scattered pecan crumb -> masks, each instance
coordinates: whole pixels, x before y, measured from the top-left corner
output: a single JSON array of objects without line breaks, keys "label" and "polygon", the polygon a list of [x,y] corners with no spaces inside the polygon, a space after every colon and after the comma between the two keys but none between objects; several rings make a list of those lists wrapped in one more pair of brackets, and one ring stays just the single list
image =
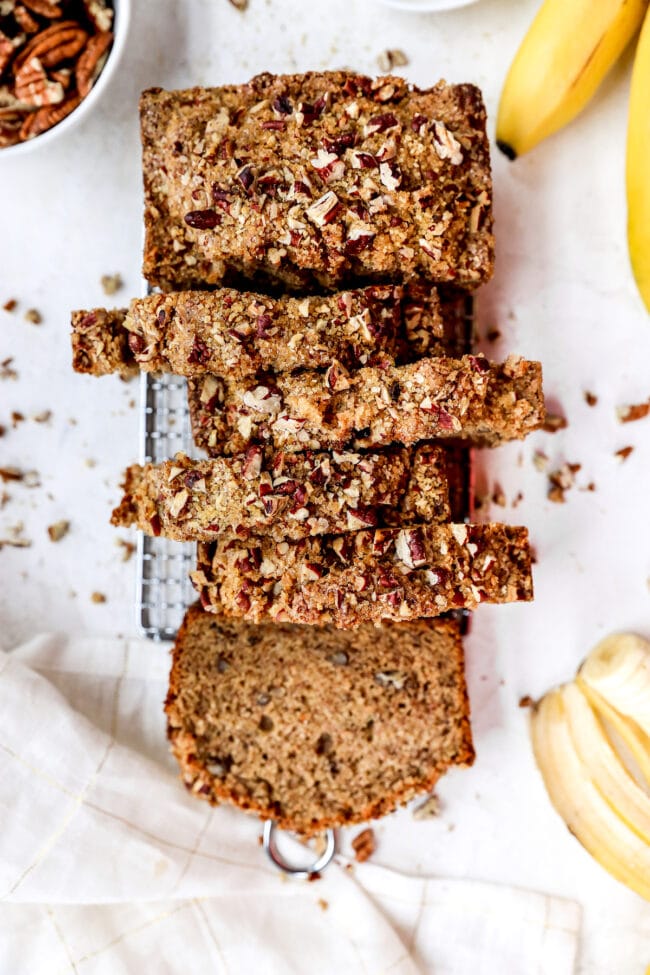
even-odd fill
[{"label": "scattered pecan crumb", "polygon": [[17,306],[18,303],[16,299],[12,298],[8,300],[3,304],[3,309],[8,312],[13,312]]},{"label": "scattered pecan crumb", "polygon": [[46,409],[36,414],[32,415],[31,419],[35,422],[40,423],[46,423],[51,419],[52,415],[52,410]]},{"label": "scattered pecan crumb", "polygon": [[550,487],[547,495],[548,499],[556,503],[564,503],[565,499],[565,492],[572,488],[575,483],[575,476],[581,469],[582,464],[576,464],[564,463],[562,467],[554,471],[549,474],[549,481]]},{"label": "scattered pecan crumb", "polygon": [[596,485],[594,482],[590,482],[586,487],[586,490],[592,492],[596,491]]},{"label": "scattered pecan crumb", "polygon": [[0,437],[6,436],[5,435],[7,431],[5,426],[1,424],[0,425]]},{"label": "scattered pecan crumb", "polygon": [[97,463],[96,459],[90,458],[86,458],[84,461],[85,466],[89,468],[92,468],[96,467]]},{"label": "scattered pecan crumb", "polygon": [[130,560],[136,549],[136,545],[128,540],[117,538],[116,541],[116,545],[122,548],[122,561],[127,562]]},{"label": "scattered pecan crumb", "polygon": [[588,406],[593,407],[598,403],[598,397],[590,391],[584,391],[584,398]]},{"label": "scattered pecan crumb", "polygon": [[37,325],[42,323],[42,316],[40,312],[35,308],[31,308],[26,311],[24,316],[24,320],[33,324]]},{"label": "scattered pecan crumb", "polygon": [[323,898],[319,898],[317,902],[318,906],[324,911],[328,910],[329,906],[329,902]]},{"label": "scattered pecan crumb", "polygon": [[399,49],[387,49],[379,54],[377,58],[377,62],[379,69],[382,73],[388,73],[395,67],[400,67],[408,64],[409,60],[405,53]]},{"label": "scattered pecan crumb", "polygon": [[646,417],[650,411],[650,401],[638,404],[632,404],[616,408],[617,419],[622,423],[624,423],[636,421]]},{"label": "scattered pecan crumb", "polygon": [[521,708],[530,708],[535,706],[535,702],[533,698],[528,695],[524,695],[519,699],[518,706]]},{"label": "scattered pecan crumb", "polygon": [[354,851],[356,861],[360,863],[364,862],[370,858],[376,850],[375,835],[372,828],[366,828],[355,837],[352,841],[352,847]]},{"label": "scattered pecan crumb", "polygon": [[627,459],[634,450],[633,446],[628,445],[620,449],[615,452],[615,456],[619,458],[623,462]]},{"label": "scattered pecan crumb", "polygon": [[25,416],[21,412],[17,411],[12,411],[11,416],[12,427],[15,429],[19,423],[25,421]]},{"label": "scattered pecan crumb", "polygon": [[505,507],[507,502],[506,501],[506,497],[500,484],[496,483],[492,494],[491,499],[492,503],[500,507]]},{"label": "scattered pecan crumb", "polygon": [[418,821],[427,820],[439,816],[441,807],[439,797],[434,793],[427,797],[424,801],[414,808],[412,813],[413,819]]},{"label": "scattered pecan crumb", "polygon": [[501,334],[500,330],[494,328],[489,330],[486,334],[486,340],[491,343],[495,342],[501,338]]},{"label": "scattered pecan crumb", "polygon": [[568,425],[566,418],[558,414],[551,413],[547,413],[542,429],[550,433],[555,433],[561,429],[565,429]]},{"label": "scattered pecan crumb", "polygon": [[24,537],[24,526],[23,521],[7,528],[8,534],[6,538],[0,538],[0,549],[5,546],[24,548],[32,546],[31,540]]},{"label": "scattered pecan crumb", "polygon": [[524,498],[524,495],[522,491],[518,491],[515,497],[512,502],[512,507],[515,508],[519,505]]},{"label": "scattered pecan crumb", "polygon": [[34,470],[29,470],[24,472],[21,479],[27,488],[36,488],[41,486],[40,474]]},{"label": "scattered pecan crumb", "polygon": [[47,530],[49,537],[52,542],[57,542],[63,538],[68,533],[70,526],[70,522],[66,520],[61,520],[48,526]]},{"label": "scattered pecan crumb", "polygon": [[112,275],[103,275],[101,278],[101,285],[105,295],[110,296],[114,294],[123,287],[123,282],[119,273]]},{"label": "scattered pecan crumb", "polygon": [[90,598],[93,603],[99,604],[104,603],[107,601],[106,597],[102,592],[95,591],[91,594]]},{"label": "scattered pecan crumb", "polygon": [[311,882],[309,883],[315,882],[321,879],[321,874],[318,872],[312,872],[308,874],[307,878],[307,882]]},{"label": "scattered pecan crumb", "polygon": [[7,492],[3,490],[0,494],[0,509],[4,508],[7,503],[11,500],[11,495]]},{"label": "scattered pecan crumb", "polygon": [[535,450],[533,457],[533,464],[536,469],[541,472],[545,471],[547,467],[549,458],[545,453],[539,450]]},{"label": "scattered pecan crumb", "polygon": [[16,467],[10,466],[11,467],[0,468],[0,479],[5,483],[12,481],[22,481],[24,476],[23,471]]},{"label": "scattered pecan crumb", "polygon": [[12,367],[13,357],[8,357],[0,363],[0,379],[18,379],[19,373]]},{"label": "scattered pecan crumb", "polygon": [[135,399],[130,399],[127,405],[128,405],[128,407],[132,409],[135,408],[136,404]]}]

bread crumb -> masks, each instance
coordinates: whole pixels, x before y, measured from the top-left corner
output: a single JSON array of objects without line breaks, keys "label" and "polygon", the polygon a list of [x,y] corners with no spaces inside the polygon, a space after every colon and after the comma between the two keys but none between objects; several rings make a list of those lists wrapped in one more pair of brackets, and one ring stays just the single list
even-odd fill
[{"label": "bread crumb", "polygon": [[12,411],[11,416],[12,427],[15,429],[19,423],[24,422],[25,418],[24,414],[18,411]]},{"label": "bread crumb", "polygon": [[70,522],[67,520],[61,520],[48,526],[47,530],[49,537],[52,542],[58,542],[68,533],[70,526]]},{"label": "bread crumb", "polygon": [[593,407],[598,403],[598,397],[590,391],[584,391],[584,398],[588,406]]},{"label": "bread crumb", "polygon": [[92,602],[98,604],[105,603],[107,600],[106,596],[103,593],[95,591],[91,594],[90,598]]},{"label": "bread crumb", "polygon": [[491,497],[492,503],[500,507],[505,507],[507,502],[506,501],[506,497],[500,484],[496,483]]},{"label": "bread crumb", "polygon": [[441,807],[438,797],[434,792],[421,803],[413,809],[412,816],[417,821],[421,821],[431,819],[439,816]]},{"label": "bread crumb", "polygon": [[367,861],[372,856],[376,849],[375,835],[372,828],[366,828],[353,839],[351,844],[354,851],[356,861],[360,863]]},{"label": "bread crumb", "polygon": [[565,463],[558,469],[549,474],[549,481],[550,487],[547,495],[548,499],[556,503],[565,503],[565,492],[572,488],[575,483],[575,476],[581,469],[582,464],[575,464]]},{"label": "bread crumb", "polygon": [[317,902],[318,906],[324,911],[328,910],[329,906],[329,902],[323,898],[319,898]]},{"label": "bread crumb", "polygon": [[542,427],[543,430],[550,433],[555,433],[559,430],[564,429],[568,426],[568,422],[566,418],[558,414],[551,413],[547,413],[545,420]]},{"label": "bread crumb", "polygon": [[110,296],[114,294],[123,287],[123,282],[119,273],[112,275],[103,275],[101,278],[101,285],[105,295]]},{"label": "bread crumb", "polygon": [[130,560],[136,549],[136,545],[128,540],[117,538],[116,541],[116,545],[122,548],[122,561],[127,562]]},{"label": "bread crumb", "polygon": [[535,450],[533,457],[533,464],[536,469],[541,472],[545,471],[548,465],[548,456],[543,452],[539,450]]},{"label": "bread crumb", "polygon": [[12,367],[13,357],[9,357],[0,362],[0,379],[10,379],[17,380],[19,376],[18,372]]},{"label": "bread crumb", "polygon": [[622,463],[630,456],[634,449],[634,447],[629,445],[620,449],[615,452],[615,456],[619,458]]},{"label": "bread crumb", "polygon": [[26,311],[24,316],[24,320],[28,322],[36,325],[41,324],[43,319],[41,314],[36,308],[31,308]]},{"label": "bread crumb", "polygon": [[7,483],[11,481],[21,481],[23,478],[23,472],[17,467],[10,466],[5,468],[0,468],[0,479],[3,483]]},{"label": "bread crumb", "polygon": [[408,64],[409,60],[405,53],[398,49],[388,49],[379,54],[377,58],[377,62],[379,69],[382,73],[388,73],[395,67],[400,67]]},{"label": "bread crumb", "polygon": [[51,419],[52,415],[52,410],[46,409],[36,414],[32,415],[31,419],[35,422],[40,423],[46,423]]},{"label": "bread crumb", "polygon": [[14,525],[7,528],[8,533],[6,538],[0,538],[0,549],[6,546],[21,548],[31,547],[32,542],[24,536],[24,522],[19,522]]},{"label": "bread crumb", "polygon": [[4,310],[10,313],[14,311],[18,303],[16,299],[12,298],[8,300],[2,305]]},{"label": "bread crumb", "polygon": [[638,404],[632,404],[616,408],[616,414],[619,421],[623,423],[636,421],[646,417],[650,411],[650,401]]}]

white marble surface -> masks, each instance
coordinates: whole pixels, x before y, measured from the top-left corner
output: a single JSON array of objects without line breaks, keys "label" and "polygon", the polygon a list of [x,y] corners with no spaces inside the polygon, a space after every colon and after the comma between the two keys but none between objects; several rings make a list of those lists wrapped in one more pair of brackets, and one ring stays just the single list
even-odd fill
[{"label": "white marble surface", "polygon": [[[553,683],[568,678],[596,639],[617,627],[650,632],[650,536],[646,501],[650,454],[650,419],[623,427],[616,421],[615,406],[649,397],[650,323],[632,284],[625,242],[624,150],[629,57],[613,74],[587,113],[565,132],[514,164],[494,155],[498,273],[479,298],[479,328],[498,325],[503,339],[489,351],[496,355],[514,351],[543,360],[547,395],[565,410],[570,427],[552,437],[543,433],[480,458],[481,477],[489,487],[498,480],[510,501],[522,490],[521,504],[493,509],[492,516],[529,524],[537,551],[536,602],[531,606],[484,608],[476,614],[467,652],[477,758],[473,771],[452,773],[440,786],[444,814],[430,823],[415,825],[407,809],[377,825],[379,861],[408,870],[500,880],[576,898],[585,908],[581,971],[587,975],[643,972],[650,959],[650,907],[605,874],[573,840],[550,806],[530,754],[526,714],[516,704],[522,694],[538,695]],[[137,455],[137,385],[75,376],[69,365],[69,309],[103,302],[99,276],[119,270],[125,282],[124,298],[138,292],[142,228],[136,97],[143,86],[242,81],[255,72],[348,66],[373,73],[377,54],[388,47],[402,48],[411,60],[404,73],[415,82],[473,80],[483,87],[493,127],[498,95],[507,66],[537,5],[535,0],[487,0],[446,14],[417,15],[391,10],[369,0],[332,0],[319,4],[295,0],[253,0],[243,17],[225,0],[135,0],[132,29],[122,67],[94,114],[78,129],[42,153],[0,164],[0,304],[14,296],[21,304],[13,315],[0,311],[0,360],[12,355],[20,379],[0,381],[0,422],[10,428],[0,442],[0,464],[39,470],[42,487],[5,486],[12,498],[0,512],[0,534],[21,519],[32,548],[0,551],[0,642],[6,647],[43,629],[102,634],[134,634],[134,561],[124,564],[108,519],[122,468]],[[595,493],[573,489],[562,506],[546,501],[546,478],[531,465],[535,449],[545,450],[553,463],[581,462],[578,486],[596,482]],[[45,526],[61,518],[71,519],[71,534],[54,546]],[[25,422],[11,430],[11,410],[30,415],[51,408],[50,423]],[[32,305],[44,314],[40,327],[26,323],[21,314]],[[623,465],[613,452],[628,443],[636,449]],[[599,396],[593,409],[583,401],[586,388]],[[107,595],[103,606],[90,602],[94,589]]]}]

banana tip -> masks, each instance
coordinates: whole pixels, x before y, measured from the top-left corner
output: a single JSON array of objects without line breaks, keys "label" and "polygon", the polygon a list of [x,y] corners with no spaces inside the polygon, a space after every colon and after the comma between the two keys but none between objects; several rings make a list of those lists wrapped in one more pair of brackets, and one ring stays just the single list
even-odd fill
[{"label": "banana tip", "polygon": [[511,161],[517,159],[517,154],[515,150],[507,143],[501,140],[497,140],[497,146],[506,157]]}]

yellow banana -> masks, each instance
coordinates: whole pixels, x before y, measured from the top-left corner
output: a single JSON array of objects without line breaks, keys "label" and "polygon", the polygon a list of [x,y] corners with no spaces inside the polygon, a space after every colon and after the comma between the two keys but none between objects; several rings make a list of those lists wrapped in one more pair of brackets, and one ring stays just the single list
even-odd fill
[{"label": "yellow banana", "polygon": [[[616,771],[610,747],[602,733],[583,710],[579,699],[560,688],[547,694],[537,706],[531,718],[532,742],[536,760],[552,802],[572,833],[602,866],[614,876],[643,897],[650,900],[650,845],[647,841],[647,806],[650,800],[621,769]],[[576,694],[583,696],[575,685],[569,685]],[[584,706],[590,710],[584,698]]]},{"label": "yellow banana", "polygon": [[599,719],[612,729],[627,749],[633,761],[650,788],[650,739],[632,719],[620,713],[600,694],[579,676],[575,680],[585,696]]},{"label": "yellow banana", "polygon": [[649,0],[545,0],[518,51],[506,79],[500,102],[497,123],[497,144],[511,160],[526,152],[573,119],[587,104],[610,69],[618,59],[642,23]]},{"label": "yellow banana", "polygon": [[650,15],[646,15],[636,53],[631,86],[628,121],[626,173],[628,213],[628,245],[633,270],[640,293],[646,307],[650,312]]},{"label": "yellow banana", "polygon": [[596,645],[580,668],[579,675],[583,681],[596,691],[621,714],[633,719],[646,735],[650,735],[650,642],[633,633],[616,633],[605,638]]}]

